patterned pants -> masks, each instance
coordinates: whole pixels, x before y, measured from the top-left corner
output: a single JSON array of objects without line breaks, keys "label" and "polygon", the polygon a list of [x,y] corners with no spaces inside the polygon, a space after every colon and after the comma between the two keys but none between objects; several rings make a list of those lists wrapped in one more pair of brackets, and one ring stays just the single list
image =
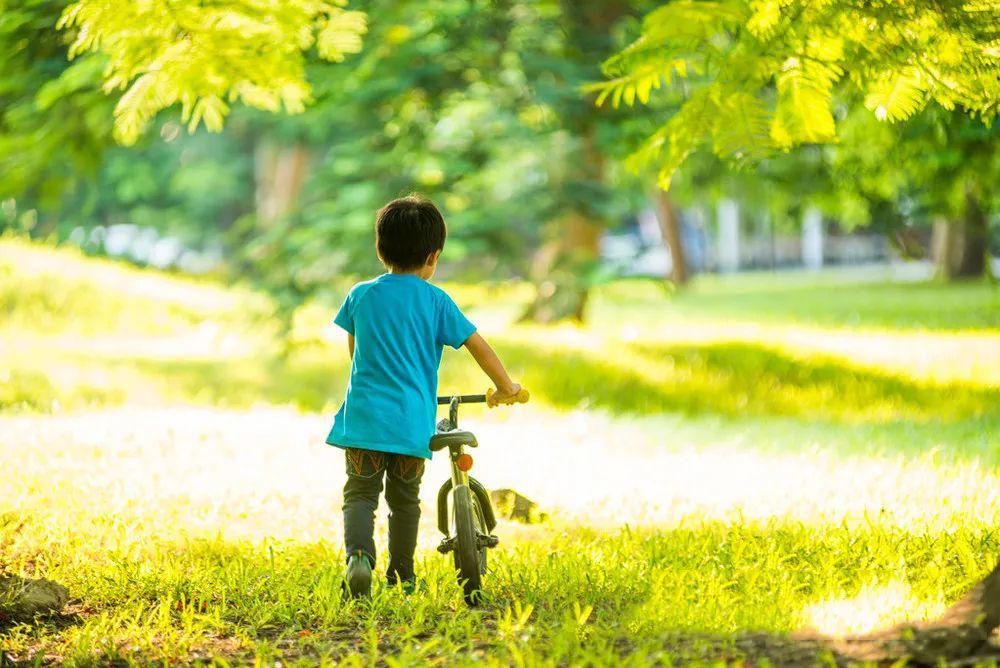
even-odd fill
[{"label": "patterned pants", "polygon": [[391,583],[414,580],[414,557],[420,513],[419,488],[424,469],[425,459],[368,450],[350,448],[345,451],[348,477],[344,490],[344,503],[345,545],[349,556],[360,551],[375,565],[374,520],[380,494],[385,480],[385,497],[390,511],[388,523],[389,530],[387,579]]}]

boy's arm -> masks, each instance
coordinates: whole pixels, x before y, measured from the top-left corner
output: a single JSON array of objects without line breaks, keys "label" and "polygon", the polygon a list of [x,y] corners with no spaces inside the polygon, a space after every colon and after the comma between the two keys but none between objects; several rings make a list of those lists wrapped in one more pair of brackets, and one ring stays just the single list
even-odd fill
[{"label": "boy's arm", "polygon": [[499,358],[483,337],[478,332],[472,334],[466,341],[464,345],[484,372],[493,381],[498,391],[491,396],[491,406],[516,396],[521,389],[520,385],[512,381]]},{"label": "boy's arm", "polygon": [[353,358],[355,347],[355,338],[353,334],[348,334],[348,343],[349,353],[352,360]]}]

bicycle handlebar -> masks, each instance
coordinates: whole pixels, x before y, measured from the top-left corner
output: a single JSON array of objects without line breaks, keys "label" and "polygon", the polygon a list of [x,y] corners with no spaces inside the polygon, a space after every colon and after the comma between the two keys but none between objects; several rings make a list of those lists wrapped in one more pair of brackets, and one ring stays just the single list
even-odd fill
[{"label": "bicycle handlebar", "polygon": [[[441,396],[437,397],[437,405],[449,405],[454,398],[459,403],[487,403],[495,391],[491,387],[486,394],[470,395]],[[526,403],[529,399],[530,395],[527,389],[521,388],[517,395],[511,401],[502,403]]]},{"label": "bicycle handlebar", "polygon": [[485,394],[480,394],[476,395],[466,395],[446,396],[441,396],[437,397],[437,405],[449,405],[453,398],[458,400],[458,403],[484,403],[488,400]]}]

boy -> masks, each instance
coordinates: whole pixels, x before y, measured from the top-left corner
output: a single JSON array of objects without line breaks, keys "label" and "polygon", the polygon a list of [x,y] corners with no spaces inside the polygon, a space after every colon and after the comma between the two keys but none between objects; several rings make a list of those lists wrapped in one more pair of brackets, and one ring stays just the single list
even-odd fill
[{"label": "boy", "polygon": [[457,349],[464,345],[497,388],[489,403],[511,403],[521,389],[508,375],[496,354],[446,293],[429,283],[445,243],[446,228],[442,215],[429,200],[413,195],[388,202],[376,215],[376,251],[388,273],[353,287],[333,322],[347,331],[352,364],[349,386],[326,443],[345,449],[348,477],[344,490],[345,545],[348,557],[346,586],[354,597],[369,595],[375,558],[374,515],[385,478],[385,497],[390,510],[387,579],[390,586],[400,583],[408,593],[415,585],[413,560],[420,512],[418,493],[425,460],[430,459],[429,440],[435,430],[437,374],[444,344]]}]

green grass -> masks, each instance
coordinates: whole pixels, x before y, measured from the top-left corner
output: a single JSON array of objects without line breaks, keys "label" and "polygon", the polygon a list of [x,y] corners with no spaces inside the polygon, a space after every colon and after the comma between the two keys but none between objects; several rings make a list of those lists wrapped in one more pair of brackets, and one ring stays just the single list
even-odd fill
[{"label": "green grass", "polygon": [[930,609],[962,593],[961,589],[1000,548],[1000,535],[966,528],[947,535],[833,527],[819,534],[810,527],[777,524],[735,526],[716,524],[668,531],[555,534],[497,551],[490,579],[490,598],[482,610],[469,610],[461,600],[444,559],[430,557],[419,564],[427,589],[410,598],[379,586],[370,604],[350,602],[341,598],[339,554],[330,543],[230,543],[219,541],[151,542],[129,552],[112,552],[99,561],[53,564],[47,569],[86,601],[79,609],[85,624],[20,626],[7,636],[7,650],[23,656],[39,645],[57,646],[59,659],[68,663],[105,663],[151,657],[168,662],[224,656],[233,661],[369,664],[391,660],[399,665],[484,662],[489,665],[542,664],[654,665],[670,659],[739,657],[732,635],[745,629],[783,631],[822,618],[824,601],[857,597],[865,587],[876,587],[891,603],[894,583]]},{"label": "green grass", "polygon": [[654,281],[630,281],[611,284],[598,291],[592,315],[601,319],[626,318],[630,321],[647,319],[654,313],[656,318],[733,320],[746,319],[760,322],[838,327],[881,328],[899,330],[994,330],[1000,326],[1000,292],[996,285],[981,281],[956,286],[933,282],[894,283],[883,280],[846,280],[842,272],[830,270],[824,273],[766,274],[700,278],[692,287],[671,296]]},{"label": "green grass", "polygon": [[[0,623],[0,648],[19,661],[81,665],[212,662],[355,665],[647,665],[737,659],[748,650],[738,640],[750,630],[778,637],[808,625],[835,633],[937,614],[993,565],[1000,548],[1000,317],[996,289],[986,285],[857,283],[836,275],[707,279],[676,295],[649,281],[620,282],[598,288],[587,327],[540,328],[512,323],[529,293],[524,285],[448,286],[536,398],[532,405],[500,411],[463,409],[462,422],[481,436],[474,473],[490,487],[512,487],[537,501],[551,519],[538,525],[501,522],[482,609],[468,610],[446,559],[434,551],[433,500],[446,463],[435,459],[426,477],[418,566],[427,588],[409,599],[379,586],[370,604],[340,598],[342,458],[321,442],[345,384],[348,361],[343,340],[327,324],[331,309],[313,304],[297,313],[291,346],[282,345],[269,301],[251,292],[139,270],[17,241],[0,242],[0,451],[5,483],[0,489],[0,570],[55,579],[69,587],[73,600],[65,615],[29,623]],[[481,390],[486,382],[464,352],[447,352],[441,388],[458,391]],[[385,521],[379,515],[379,545],[385,545]]]}]

